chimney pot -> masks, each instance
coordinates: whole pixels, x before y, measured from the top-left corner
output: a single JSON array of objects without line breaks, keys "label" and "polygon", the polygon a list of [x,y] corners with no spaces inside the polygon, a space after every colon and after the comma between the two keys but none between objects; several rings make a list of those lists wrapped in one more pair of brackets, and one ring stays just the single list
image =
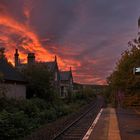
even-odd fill
[{"label": "chimney pot", "polygon": [[16,68],[19,64],[19,58],[18,49],[16,49],[15,52],[14,57],[15,55],[15,66]]},{"label": "chimney pot", "polygon": [[28,57],[27,58],[28,64],[34,64],[35,62],[35,54],[33,53],[28,53]]}]

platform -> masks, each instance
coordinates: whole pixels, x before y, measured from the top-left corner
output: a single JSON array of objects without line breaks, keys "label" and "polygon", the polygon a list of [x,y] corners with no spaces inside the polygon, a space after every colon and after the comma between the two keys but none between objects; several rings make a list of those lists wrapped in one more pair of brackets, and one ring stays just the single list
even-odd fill
[{"label": "platform", "polygon": [[91,132],[89,136],[90,137],[88,137],[83,140],[87,140],[85,139],[90,140],[121,140],[120,133],[118,125],[118,122],[116,112],[114,108],[107,108],[103,109],[101,114],[99,118],[98,119],[98,120],[95,125],[94,124],[94,121],[93,124],[94,126],[93,126],[91,127],[92,129],[93,130],[89,132]]},{"label": "platform", "polygon": [[140,140],[140,111],[139,113],[140,108],[134,109],[136,108],[129,108],[125,109],[121,108],[118,108],[117,111],[118,120],[120,128],[121,135],[121,139],[124,140]]}]

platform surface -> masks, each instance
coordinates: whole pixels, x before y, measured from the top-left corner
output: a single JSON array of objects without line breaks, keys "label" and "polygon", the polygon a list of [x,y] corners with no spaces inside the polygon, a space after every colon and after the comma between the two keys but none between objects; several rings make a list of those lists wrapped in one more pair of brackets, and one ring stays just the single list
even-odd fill
[{"label": "platform surface", "polygon": [[119,128],[116,112],[114,108],[107,108],[103,109],[103,111],[97,123],[90,136],[88,140],[121,140]]},{"label": "platform surface", "polygon": [[120,108],[118,110],[117,108],[117,113],[119,125],[121,135],[121,139],[124,140],[140,140],[140,113],[138,108],[137,110],[134,108],[124,109]]}]

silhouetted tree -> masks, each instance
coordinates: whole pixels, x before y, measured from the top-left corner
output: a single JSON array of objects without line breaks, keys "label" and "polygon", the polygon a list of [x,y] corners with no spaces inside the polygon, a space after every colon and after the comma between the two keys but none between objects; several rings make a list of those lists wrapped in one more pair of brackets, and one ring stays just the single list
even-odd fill
[{"label": "silhouetted tree", "polygon": [[109,85],[112,90],[112,93],[115,94],[118,90],[122,90],[126,95],[127,96],[140,96],[138,93],[139,93],[140,87],[140,77],[133,74],[133,69],[136,67],[140,67],[140,37],[138,36],[139,37],[129,42],[128,43],[129,48],[121,55],[121,58],[116,65],[116,67],[114,71],[107,79]]},{"label": "silhouetted tree", "polygon": [[26,77],[28,82],[27,89],[27,98],[31,98],[32,96],[36,96],[40,98],[46,99],[47,101],[51,101],[55,99],[56,95],[53,89],[51,82],[51,73],[49,73],[47,69],[44,65],[39,64],[36,64],[28,66],[23,70],[23,72]]}]

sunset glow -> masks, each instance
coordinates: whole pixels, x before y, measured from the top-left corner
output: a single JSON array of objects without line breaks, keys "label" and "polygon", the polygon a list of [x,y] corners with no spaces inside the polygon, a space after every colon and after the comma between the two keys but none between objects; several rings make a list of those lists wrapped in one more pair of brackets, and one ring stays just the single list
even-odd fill
[{"label": "sunset glow", "polygon": [[[54,3],[50,0],[34,1],[25,0],[21,1],[15,0],[7,1],[9,0],[2,0],[0,3],[0,45],[6,48],[6,56],[10,62],[14,63],[14,58],[15,48],[19,49],[19,51],[21,62],[26,62],[27,53],[34,52],[36,56],[36,61],[50,61],[54,60],[54,56],[56,55],[58,59],[59,67],[62,70],[67,70],[72,66],[74,77],[75,82],[94,84],[106,84],[106,78],[110,73],[112,71],[115,64],[119,58],[122,51],[127,48],[127,43],[131,38],[136,33],[137,29],[131,27],[136,27],[135,25],[139,12],[139,7],[135,5],[140,5],[140,2],[137,0],[136,4],[128,3],[126,7],[124,2],[119,1],[114,5],[111,1],[110,4],[104,4],[104,6],[99,2],[87,1],[67,2],[61,1]],[[128,9],[132,8],[135,7],[133,11],[129,14]],[[113,17],[110,13],[116,14],[116,17]],[[100,11],[105,14],[102,16],[100,15]],[[123,21],[124,16],[127,18]],[[128,19],[126,15],[129,15]],[[121,5],[123,8],[122,10]]]}]

